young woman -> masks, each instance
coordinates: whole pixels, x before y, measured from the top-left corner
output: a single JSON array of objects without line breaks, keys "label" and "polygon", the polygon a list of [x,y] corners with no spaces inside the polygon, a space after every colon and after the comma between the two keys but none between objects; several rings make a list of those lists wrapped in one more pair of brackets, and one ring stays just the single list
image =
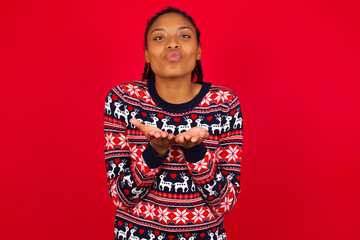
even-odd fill
[{"label": "young woman", "polygon": [[154,16],[148,23],[145,34],[145,68],[142,80],[126,82],[111,89],[106,98],[104,126],[105,138],[105,161],[110,194],[117,209],[115,224],[115,239],[135,239],[139,240],[168,239],[190,240],[201,239],[226,239],[223,216],[230,212],[240,192],[240,166],[243,133],[240,106],[237,95],[230,89],[203,82],[201,62],[200,32],[191,17],[177,9],[169,7]]}]

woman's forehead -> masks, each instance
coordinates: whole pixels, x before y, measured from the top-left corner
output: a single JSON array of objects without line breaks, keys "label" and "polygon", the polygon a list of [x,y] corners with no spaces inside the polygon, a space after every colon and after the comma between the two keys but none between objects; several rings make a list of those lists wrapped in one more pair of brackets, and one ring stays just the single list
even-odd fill
[{"label": "woman's forehead", "polygon": [[153,24],[149,30],[150,30],[149,33],[150,33],[155,29],[162,28],[166,30],[168,29],[182,27],[184,26],[187,27],[194,29],[194,27],[191,23],[190,21],[180,14],[176,13],[166,13],[168,14],[161,15]]}]

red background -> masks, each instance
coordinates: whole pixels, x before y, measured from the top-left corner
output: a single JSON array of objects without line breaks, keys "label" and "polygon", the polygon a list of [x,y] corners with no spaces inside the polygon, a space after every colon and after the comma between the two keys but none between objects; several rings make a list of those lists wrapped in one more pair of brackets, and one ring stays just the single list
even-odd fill
[{"label": "red background", "polygon": [[359,3],[355,0],[279,1],[256,0],[211,2],[207,1],[68,1],[9,1],[0,2],[0,56],[1,100],[0,239],[112,239],[115,210],[107,190],[103,148],[103,112],[106,95],[110,88],[125,81],[140,79],[144,65],[143,43],[146,21],[158,11],[169,5],[185,10],[194,18],[201,32],[204,81],[232,88],[239,96],[244,117],[244,139],[240,198],[233,210],[225,219],[229,240],[284,239],[359,239],[359,190],[360,152],[357,148],[359,132],[359,60],[360,52]]}]

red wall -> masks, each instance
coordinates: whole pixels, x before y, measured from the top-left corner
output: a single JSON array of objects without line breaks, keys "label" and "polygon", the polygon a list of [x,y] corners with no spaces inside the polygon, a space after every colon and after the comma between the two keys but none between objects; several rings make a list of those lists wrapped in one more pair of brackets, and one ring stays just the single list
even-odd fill
[{"label": "red wall", "polygon": [[209,1],[92,1],[8,1],[0,1],[0,55],[1,101],[0,232],[0,239],[111,239],[113,235],[114,207],[107,190],[103,150],[103,111],[106,93],[114,86],[125,81],[140,79],[144,65],[143,41],[146,22],[155,12],[169,5],[186,10],[195,20],[201,32],[203,59],[204,81],[232,88],[239,95],[244,117],[244,139],[240,198],[232,212],[226,216],[226,226],[230,240],[359,239],[359,173],[360,169],[359,134],[359,63],[360,50],[359,3],[355,0],[315,0],[287,1],[273,0],[220,1],[213,3]]}]

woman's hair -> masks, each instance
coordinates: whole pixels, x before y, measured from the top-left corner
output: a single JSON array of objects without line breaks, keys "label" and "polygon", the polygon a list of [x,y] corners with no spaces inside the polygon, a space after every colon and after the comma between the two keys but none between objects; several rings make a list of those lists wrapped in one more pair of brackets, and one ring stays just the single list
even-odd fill
[{"label": "woman's hair", "polygon": [[[193,18],[186,14],[185,12],[178,9],[177,8],[167,7],[167,8],[159,12],[158,12],[149,20],[148,21],[145,33],[145,39],[144,50],[148,48],[147,41],[147,35],[149,30],[158,17],[164,14],[169,13],[176,13],[180,14],[190,21],[195,28],[196,32],[197,40],[198,44],[200,44],[200,32],[198,28],[196,26],[194,22]],[[197,77],[196,83],[202,83],[203,77],[202,69],[200,60],[196,60],[196,64],[194,70],[192,71],[191,80],[193,81],[195,74]],[[154,79],[155,75],[151,68],[150,64],[146,63],[145,64],[144,71],[142,75],[142,79]]]}]

